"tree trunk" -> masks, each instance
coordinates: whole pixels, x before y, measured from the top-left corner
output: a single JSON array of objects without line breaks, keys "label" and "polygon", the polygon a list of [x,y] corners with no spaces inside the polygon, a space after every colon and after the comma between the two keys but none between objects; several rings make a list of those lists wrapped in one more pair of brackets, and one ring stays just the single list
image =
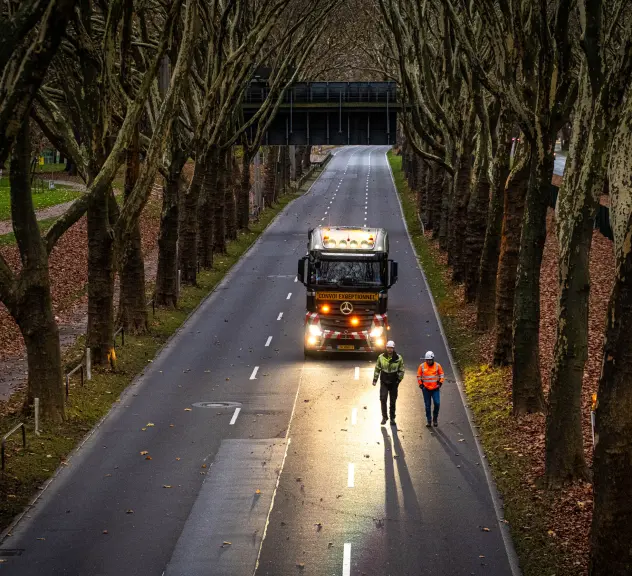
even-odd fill
[{"label": "tree trunk", "polygon": [[302,167],[304,171],[307,171],[311,166],[311,156],[312,146],[308,145],[303,147]]},{"label": "tree trunk", "polygon": [[496,316],[496,335],[493,361],[495,365],[508,365],[512,363],[512,334],[514,299],[524,206],[530,171],[530,153],[528,145],[520,146],[518,155],[515,159],[514,166],[504,188],[504,203],[502,229],[499,260],[498,266],[496,300],[495,308]]},{"label": "tree trunk", "polygon": [[588,357],[588,325],[590,282],[589,262],[594,220],[605,183],[607,161],[614,130],[619,123],[619,115],[623,99],[612,94],[609,86],[603,86],[596,96],[593,92],[595,87],[591,82],[585,63],[580,76],[580,96],[575,109],[573,131],[575,135],[569,154],[569,162],[558,198],[557,221],[560,252],[559,261],[559,273],[558,324],[547,416],[545,474],[547,484],[554,487],[578,479],[589,479],[589,474],[584,455],[582,429],[581,396],[585,364]]},{"label": "tree trunk", "polygon": [[458,168],[455,176],[452,209],[452,220],[449,224],[448,263],[452,268],[452,281],[456,283],[462,283],[465,277],[464,246],[461,236],[466,229],[467,221],[467,210],[471,189],[473,164],[472,157],[474,145],[475,112],[473,105],[467,123],[461,151],[458,161]]},{"label": "tree trunk", "polygon": [[251,178],[250,177],[250,157],[244,149],[244,154],[242,158],[242,168],[240,176],[240,182],[237,200],[237,217],[239,229],[246,231],[249,229],[250,201]]},{"label": "tree trunk", "polygon": [[16,319],[24,340],[27,354],[28,383],[27,406],[32,405],[36,397],[40,400],[40,415],[43,420],[57,422],[65,421],[64,390],[58,327],[53,314],[48,263],[42,261],[38,271],[33,270],[22,278],[26,285],[20,299],[19,306],[20,311]]},{"label": "tree trunk", "polygon": [[453,189],[453,185],[454,179],[449,173],[445,172],[443,180],[443,188],[441,198],[440,225],[439,232],[439,245],[441,250],[447,251],[448,247],[449,215],[449,211],[451,202],[450,199]]},{"label": "tree trunk", "polygon": [[416,196],[417,204],[417,213],[424,223],[427,219],[426,213],[427,211],[427,167],[424,161],[420,157],[417,162],[416,178],[417,184]]},{"label": "tree trunk", "polygon": [[525,202],[514,305],[512,387],[513,411],[515,415],[542,411],[545,406],[539,363],[540,287],[540,271],[544,246],[546,238],[546,219],[549,202],[550,186],[553,170],[553,151],[554,135],[543,133],[539,144],[544,152],[542,158],[536,153],[531,154],[531,172]]},{"label": "tree trunk", "polygon": [[177,307],[178,293],[177,279],[178,261],[177,255],[178,249],[178,228],[180,191],[184,183],[182,179],[182,170],[186,161],[186,156],[179,147],[172,146],[172,152],[168,175],[163,184],[163,198],[158,246],[159,250],[155,292],[155,304],[160,307],[173,308]]},{"label": "tree trunk", "polygon": [[263,190],[264,206],[267,207],[271,206],[274,202],[276,198],[275,191],[276,178],[277,162],[279,150],[279,146],[269,146],[267,152],[265,160],[265,170],[263,186]]},{"label": "tree trunk", "polygon": [[440,228],[441,206],[444,176],[444,170],[434,162],[428,169],[428,198],[427,221],[427,229],[433,230],[433,238],[438,238]]},{"label": "tree trunk", "polygon": [[[127,333],[140,334],[146,333],[148,326],[148,320],[145,289],[145,278],[140,226],[137,219],[131,233],[127,234],[124,239],[119,270],[120,283],[118,324],[124,328]],[[139,132],[136,130],[126,154],[126,166],[124,190],[124,197],[126,202],[137,183],[140,167]]]},{"label": "tree trunk", "polygon": [[215,252],[219,254],[226,254],[226,206],[227,184],[228,178],[227,171],[227,156],[225,152],[221,152],[219,158],[217,170],[217,178],[212,197],[214,208],[213,247]]},{"label": "tree trunk", "polygon": [[219,158],[217,149],[214,147],[203,160],[204,167],[202,177],[202,182],[198,208],[198,250],[200,266],[205,269],[211,269],[213,265],[214,243],[214,230],[215,224],[214,220],[215,208],[214,203],[215,199],[214,197],[218,179],[218,166]]},{"label": "tree trunk", "polygon": [[30,183],[30,160],[31,152],[28,118],[17,136],[13,147],[10,169],[10,183],[11,217],[17,245],[20,253],[22,268],[16,279],[0,255],[2,285],[0,285],[0,293],[7,308],[18,325],[26,346],[28,370],[28,387],[25,407],[27,411],[35,398],[40,398],[42,419],[51,422],[60,422],[65,420],[64,396],[58,328],[53,315],[47,250],[39,230],[33,204]]},{"label": "tree trunk", "polygon": [[109,363],[112,348],[114,327],[114,271],[113,238],[110,227],[108,211],[108,198],[102,194],[89,198],[87,214],[88,244],[88,316],[87,339],[86,345],[91,349],[93,365],[105,365]]},{"label": "tree trunk", "polygon": [[236,201],[235,197],[240,188],[240,175],[236,160],[233,154],[229,153],[228,158],[229,164],[229,169],[228,173],[229,177],[226,188],[226,237],[228,241],[234,241],[237,237],[237,216]]},{"label": "tree trunk", "polygon": [[467,213],[467,223],[465,231],[464,265],[465,271],[465,302],[473,302],[476,298],[481,260],[485,238],[491,187],[488,171],[489,167],[488,160],[483,159],[487,152],[482,152],[479,147],[477,158],[476,180],[473,186]]},{"label": "tree trunk", "polygon": [[494,326],[495,316],[496,288],[504,212],[504,205],[503,200],[505,188],[509,174],[510,154],[512,145],[511,134],[512,123],[503,112],[499,120],[497,136],[499,143],[493,163],[492,171],[491,194],[489,201],[487,227],[479,271],[479,282],[476,297],[477,318],[476,323],[477,330],[482,331],[490,330]]},{"label": "tree trunk", "polygon": [[298,181],[303,174],[303,166],[304,150],[305,146],[294,146],[294,164],[295,168],[294,179]]},{"label": "tree trunk", "polygon": [[632,169],[632,101],[628,90],[625,115],[619,126],[612,146],[608,174],[611,198],[611,220],[613,227],[615,255],[615,280],[608,307],[603,350],[603,363],[599,385],[593,469],[594,510],[592,519],[589,575],[604,576],[630,574],[632,570],[630,547],[632,540],[632,385],[632,240],[632,187],[629,180]]},{"label": "tree trunk", "polygon": [[182,217],[180,221],[179,242],[179,255],[182,282],[191,285],[196,285],[197,281],[198,252],[197,247],[198,215],[198,202],[205,171],[204,162],[204,154],[200,151],[196,156],[196,160],[193,178],[182,199]]}]

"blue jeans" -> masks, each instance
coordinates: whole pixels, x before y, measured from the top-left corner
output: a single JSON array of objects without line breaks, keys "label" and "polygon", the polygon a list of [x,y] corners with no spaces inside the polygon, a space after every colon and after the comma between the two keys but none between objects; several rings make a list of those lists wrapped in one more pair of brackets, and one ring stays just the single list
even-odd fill
[{"label": "blue jeans", "polygon": [[440,389],[438,388],[434,390],[429,390],[422,386],[422,389],[425,407],[426,418],[429,423],[431,419],[431,401],[434,403],[433,418],[436,422],[440,407]]}]

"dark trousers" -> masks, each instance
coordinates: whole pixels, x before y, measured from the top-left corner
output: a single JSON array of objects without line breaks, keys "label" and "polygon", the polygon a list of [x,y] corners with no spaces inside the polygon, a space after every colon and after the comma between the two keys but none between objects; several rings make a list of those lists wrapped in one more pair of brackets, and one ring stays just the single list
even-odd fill
[{"label": "dark trousers", "polygon": [[428,423],[431,419],[431,400],[434,405],[433,416],[433,420],[437,421],[439,411],[440,407],[440,389],[429,390],[424,387],[422,387],[423,396],[424,400],[426,416]]},{"label": "dark trousers", "polygon": [[387,384],[381,382],[380,387],[380,395],[381,409],[383,418],[387,418],[387,399],[390,394],[390,416],[391,420],[395,419],[396,407],[396,402],[398,394],[399,382]]}]

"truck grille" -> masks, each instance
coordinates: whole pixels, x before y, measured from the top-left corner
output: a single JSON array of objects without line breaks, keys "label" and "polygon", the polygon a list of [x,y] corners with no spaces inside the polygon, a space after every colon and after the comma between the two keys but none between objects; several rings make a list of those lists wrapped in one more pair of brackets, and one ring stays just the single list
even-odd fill
[{"label": "truck grille", "polygon": [[[319,316],[322,330],[358,332],[370,330],[375,313],[375,309],[360,305],[355,307],[352,313],[348,315],[342,314],[339,309],[340,303],[331,303],[331,311],[327,314],[320,314]],[[360,323],[356,326],[351,325],[351,318],[357,317]]]}]

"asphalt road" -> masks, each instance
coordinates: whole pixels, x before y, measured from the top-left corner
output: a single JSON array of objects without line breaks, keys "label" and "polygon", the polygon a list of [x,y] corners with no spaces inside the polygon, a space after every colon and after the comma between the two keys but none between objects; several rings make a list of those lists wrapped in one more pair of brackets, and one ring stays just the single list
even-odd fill
[{"label": "asphalt road", "polygon": [[[309,193],[290,204],[208,300],[196,312],[44,492],[31,511],[2,543],[0,571],[17,575],[163,575],[171,576],[286,575],[512,575],[505,525],[499,522],[477,446],[453,373],[428,291],[408,238],[383,147],[341,148]],[[399,261],[399,281],[389,296],[391,335],[406,363],[407,374],[400,387],[396,428],[380,426],[378,390],[371,386],[372,362],[362,356],[335,356],[305,361],[302,352],[305,288],[294,280],[298,260],[306,252],[307,228],[320,223],[383,226],[390,231],[391,257]],[[431,348],[446,370],[439,429],[427,431],[415,375],[420,356]]]}]

